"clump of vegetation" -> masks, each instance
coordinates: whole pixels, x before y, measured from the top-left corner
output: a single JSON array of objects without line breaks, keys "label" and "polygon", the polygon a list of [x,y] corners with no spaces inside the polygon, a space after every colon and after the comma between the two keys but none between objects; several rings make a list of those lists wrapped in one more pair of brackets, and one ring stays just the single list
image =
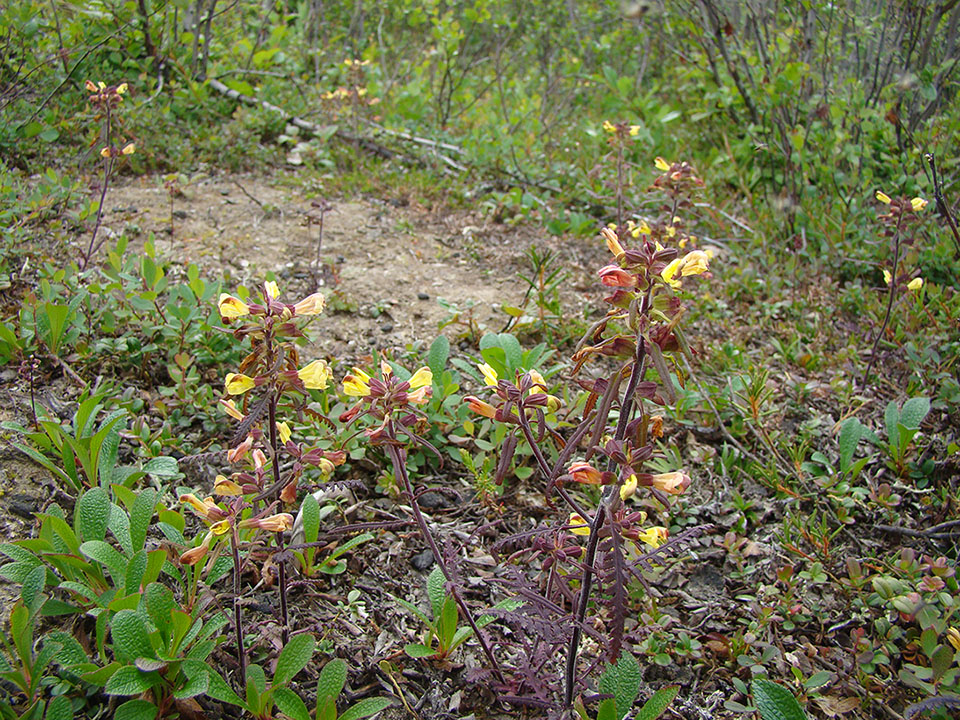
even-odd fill
[{"label": "clump of vegetation", "polygon": [[[723,2],[518,4],[493,0],[355,5],[233,3],[68,7],[36,0],[0,8],[0,380],[12,403],[1,429],[15,459],[43,469],[46,485],[23,533],[0,544],[0,575],[14,588],[0,643],[2,718],[251,716],[329,719],[370,717],[394,704],[425,718],[429,687],[452,689],[434,703],[438,713],[594,718],[717,717],[876,717],[884,712],[945,718],[956,708],[960,662],[956,542],[960,316],[955,178],[960,7],[848,2],[741,6]],[[348,313],[379,298],[349,298],[346,276],[323,252],[324,224],[357,194],[407,198],[417,207],[483,211],[487,226],[559,236],[564,242],[519,253],[520,302],[503,301],[504,323],[492,328],[477,302],[438,299],[447,316],[411,345],[338,355],[325,346],[325,309]],[[250,270],[255,283],[160,252],[155,238],[108,222],[107,198],[131,173],[162,172],[171,243],[187,231],[175,223],[174,198],[209,164],[266,173],[297,166],[286,182],[316,198],[304,223],[317,226],[303,274]],[[495,281],[515,279],[475,237],[460,249]]]}]

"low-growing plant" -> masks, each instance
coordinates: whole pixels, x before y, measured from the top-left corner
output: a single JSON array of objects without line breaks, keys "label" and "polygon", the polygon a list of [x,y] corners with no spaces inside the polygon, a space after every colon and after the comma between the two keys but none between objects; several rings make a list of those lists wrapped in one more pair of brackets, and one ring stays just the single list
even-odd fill
[{"label": "low-growing plant", "polygon": [[[404,651],[410,656],[416,658],[434,658],[440,660],[446,659],[459,647],[474,635],[475,629],[471,626],[461,626],[457,601],[447,589],[447,582],[441,567],[437,564],[427,579],[427,591],[431,612],[429,616],[412,603],[401,598],[393,598],[400,604],[415,615],[426,627],[422,643],[410,643],[404,646]],[[493,610],[504,611],[513,610],[523,604],[519,600],[507,599],[494,606]],[[496,620],[496,616],[487,614],[476,619],[476,628],[482,628]]]},{"label": "low-growing plant", "polygon": [[379,697],[361,699],[354,703],[338,714],[337,705],[337,700],[343,690],[347,677],[347,664],[343,660],[335,658],[328,661],[321,670],[318,680],[316,694],[316,708],[313,714],[313,720],[360,720],[373,715],[385,709],[393,704],[392,699]]}]

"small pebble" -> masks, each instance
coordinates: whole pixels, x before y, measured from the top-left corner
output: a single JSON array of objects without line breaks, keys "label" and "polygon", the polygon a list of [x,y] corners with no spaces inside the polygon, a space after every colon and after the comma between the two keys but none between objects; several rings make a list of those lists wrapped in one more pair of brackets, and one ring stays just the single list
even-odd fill
[{"label": "small pebble", "polygon": [[381,326],[381,332],[385,333],[389,333],[393,331],[394,327],[391,323],[387,323]]},{"label": "small pebble", "polygon": [[430,298],[429,294],[424,292],[418,292],[417,296],[419,300],[429,300]]},{"label": "small pebble", "polygon": [[418,498],[418,503],[422,508],[429,509],[441,508],[446,506],[445,498],[439,493],[430,491],[425,493]]},{"label": "small pebble", "polygon": [[430,568],[434,563],[434,555],[430,549],[426,549],[411,558],[411,564],[417,571],[424,571]]}]

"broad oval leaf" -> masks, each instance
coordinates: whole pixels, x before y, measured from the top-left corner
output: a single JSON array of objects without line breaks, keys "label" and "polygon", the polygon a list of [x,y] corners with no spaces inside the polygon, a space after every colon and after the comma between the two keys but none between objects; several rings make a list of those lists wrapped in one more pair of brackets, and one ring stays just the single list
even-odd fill
[{"label": "broad oval leaf", "polygon": [[82,539],[87,541],[104,539],[111,512],[111,503],[107,493],[103,488],[95,487],[86,491],[78,500],[75,509],[75,530]]},{"label": "broad oval leaf", "polygon": [[347,663],[341,659],[332,659],[326,663],[321,671],[318,681],[317,688],[317,700],[319,707],[324,699],[331,698],[335,700],[342,690],[345,684],[347,676]]},{"label": "broad oval leaf", "polygon": [[144,620],[138,613],[132,610],[121,610],[114,617],[111,623],[110,631],[114,646],[114,650],[121,659],[126,659],[131,662],[138,658],[150,658],[155,656],[149,638]]},{"label": "broad oval leaf", "polygon": [[305,633],[293,636],[282,650],[278,659],[273,681],[273,687],[286,684],[299,672],[305,667],[312,657],[315,649],[315,640],[311,635]]},{"label": "broad oval leaf", "polygon": [[762,720],[806,720],[806,716],[801,706],[791,691],[781,685],[766,679],[756,679],[750,684],[755,703],[761,716]]},{"label": "broad oval leaf", "polygon": [[107,682],[103,692],[109,695],[136,695],[146,691],[153,685],[152,681],[158,676],[143,672],[133,665],[127,665],[118,669]]}]

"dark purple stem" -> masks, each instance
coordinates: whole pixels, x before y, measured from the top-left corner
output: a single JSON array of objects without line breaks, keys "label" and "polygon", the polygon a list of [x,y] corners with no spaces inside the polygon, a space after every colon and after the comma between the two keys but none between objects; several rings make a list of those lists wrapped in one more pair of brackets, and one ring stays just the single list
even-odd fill
[{"label": "dark purple stem", "polygon": [[386,435],[391,439],[386,445],[386,449],[393,465],[396,478],[400,481],[408,498],[421,534],[432,553],[435,561],[444,575],[451,593],[454,599],[477,638],[492,668],[500,681],[504,682],[502,671],[491,649],[481,633],[472,613],[455,586],[452,576],[421,512],[416,496],[413,491],[405,465],[405,452],[403,448],[395,444],[395,435],[392,422],[388,422]]}]

